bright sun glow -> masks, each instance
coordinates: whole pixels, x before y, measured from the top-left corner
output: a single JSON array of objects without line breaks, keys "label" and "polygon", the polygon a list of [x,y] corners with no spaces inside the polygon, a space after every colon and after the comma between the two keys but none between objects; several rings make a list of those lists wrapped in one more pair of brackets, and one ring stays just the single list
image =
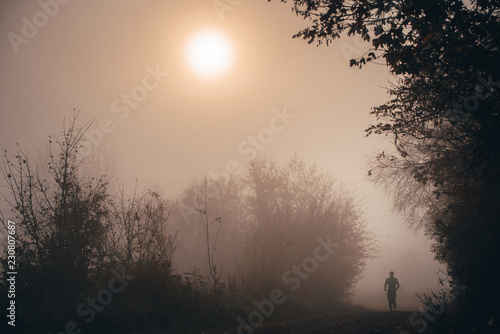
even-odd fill
[{"label": "bright sun glow", "polygon": [[206,78],[213,78],[222,75],[229,69],[232,64],[233,56],[233,49],[228,39],[220,32],[210,30],[212,31],[204,31],[197,34],[191,39],[188,45],[186,54],[188,63],[191,69],[197,74]]}]

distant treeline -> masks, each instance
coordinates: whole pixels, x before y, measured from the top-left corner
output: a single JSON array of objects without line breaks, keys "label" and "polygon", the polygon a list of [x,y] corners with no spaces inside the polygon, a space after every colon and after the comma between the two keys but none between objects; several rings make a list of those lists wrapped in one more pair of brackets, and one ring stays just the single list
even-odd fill
[{"label": "distant treeline", "polygon": [[[2,304],[14,309],[8,327],[30,333],[122,332],[130,330],[198,328],[203,329],[220,326],[259,326],[266,318],[286,310],[325,306],[341,306],[349,295],[365,264],[375,253],[374,241],[352,192],[313,165],[309,166],[295,157],[282,166],[266,158],[253,159],[245,172],[200,182],[189,186],[178,199],[165,199],[158,189],[134,190],[129,193],[122,187],[113,192],[112,175],[94,175],[98,160],[81,160],[78,152],[89,124],[78,127],[76,113],[61,137],[50,136],[48,157],[31,157],[20,148],[12,155],[5,153],[3,166],[4,186],[2,193],[10,208],[2,213],[4,254],[1,259],[3,281],[0,290]],[[15,239],[15,247],[9,247],[9,231]]]}]

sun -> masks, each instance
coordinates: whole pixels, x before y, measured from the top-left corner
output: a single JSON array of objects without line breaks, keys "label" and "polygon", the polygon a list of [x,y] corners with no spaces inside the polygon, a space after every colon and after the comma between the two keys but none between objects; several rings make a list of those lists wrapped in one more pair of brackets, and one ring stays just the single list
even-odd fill
[{"label": "sun", "polygon": [[222,75],[228,71],[232,64],[233,60],[233,48],[227,37],[222,33],[216,30],[205,30],[194,35],[189,42],[186,49],[186,57],[189,67],[198,75],[205,78],[214,78]]}]

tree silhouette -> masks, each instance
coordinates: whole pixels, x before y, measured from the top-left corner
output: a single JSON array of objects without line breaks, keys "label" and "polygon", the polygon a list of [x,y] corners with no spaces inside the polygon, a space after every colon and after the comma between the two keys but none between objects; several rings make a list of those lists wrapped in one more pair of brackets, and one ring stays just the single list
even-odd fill
[{"label": "tree silhouette", "polygon": [[[49,304],[59,305],[64,310],[64,305],[73,305],[81,293],[100,277],[104,264],[104,251],[106,231],[109,225],[110,204],[107,192],[108,182],[106,176],[97,177],[85,176],[78,170],[82,162],[76,158],[82,138],[90,123],[77,129],[76,124],[78,113],[74,113],[73,118],[63,126],[62,136],[49,136],[49,159],[46,166],[34,163],[32,157],[19,147],[13,159],[5,152],[2,171],[6,185],[7,192],[2,192],[3,197],[9,205],[17,226],[16,237],[17,246],[18,298],[27,302],[21,304],[21,312],[32,313],[27,310],[32,308],[39,309],[34,314],[41,314],[47,311],[35,304],[42,298]],[[2,212],[1,221],[5,227],[7,222]],[[1,259],[5,270],[7,259]]]},{"label": "tree silhouette", "polygon": [[[217,267],[215,259],[215,252],[217,248],[217,243],[222,225],[222,218],[217,213],[213,214],[209,213],[209,208],[207,194],[207,181],[205,177],[203,195],[203,205],[196,210],[199,214],[200,221],[203,229],[206,245],[206,274],[211,286],[211,288],[214,293],[218,293],[221,275],[221,269]],[[215,234],[213,240],[211,240],[210,233],[213,227],[215,230]]]}]

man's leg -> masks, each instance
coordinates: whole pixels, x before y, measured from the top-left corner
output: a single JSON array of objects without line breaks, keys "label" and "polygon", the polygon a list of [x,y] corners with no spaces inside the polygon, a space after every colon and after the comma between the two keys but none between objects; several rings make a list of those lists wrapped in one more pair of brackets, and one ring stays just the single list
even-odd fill
[{"label": "man's leg", "polygon": [[389,290],[387,293],[387,297],[389,305],[389,310],[392,311],[392,306],[391,293]]},{"label": "man's leg", "polygon": [[388,294],[387,294],[389,302],[389,308],[391,312],[394,304],[394,308],[395,306],[395,291],[388,291]]}]

